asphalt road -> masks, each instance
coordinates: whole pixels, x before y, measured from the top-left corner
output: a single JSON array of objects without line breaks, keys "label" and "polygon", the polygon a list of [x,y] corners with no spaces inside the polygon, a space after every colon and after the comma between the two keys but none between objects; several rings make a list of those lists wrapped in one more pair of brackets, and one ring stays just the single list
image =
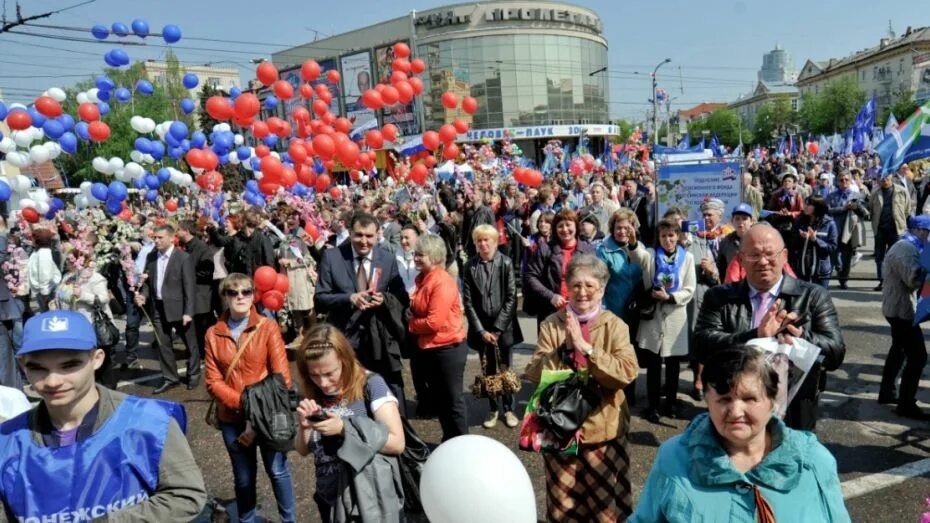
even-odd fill
[{"label": "asphalt road", "polygon": [[[879,293],[873,292],[875,269],[870,250],[866,250],[864,259],[855,267],[849,291],[831,290],[838,311],[847,347],[846,361],[841,368],[829,376],[817,436],[836,456],[849,511],[854,521],[883,522],[916,521],[926,509],[930,488],[930,424],[906,419],[895,415],[891,407],[878,405],[876,401],[882,366],[890,343],[889,329],[881,314]],[[202,384],[197,390],[174,389],[163,397],[184,403],[189,415],[189,438],[196,458],[204,474],[210,496],[218,501],[217,517],[225,509],[234,511],[232,471],[220,435],[202,421],[209,399]],[[637,498],[660,444],[683,429],[688,421],[663,419],[661,424],[652,424],[638,417],[639,409],[634,409],[630,440],[632,482]],[[507,429],[502,422],[493,430],[485,430],[480,425],[487,412],[486,402],[475,401],[467,392],[471,432],[490,436],[511,448],[525,465],[534,484],[539,516],[543,517],[545,504],[544,473],[540,456],[516,450],[518,429]],[[299,457],[293,452],[290,457],[300,521],[320,521],[311,497],[314,489],[312,459]],[[529,318],[520,319],[527,342],[516,351],[514,367],[521,370],[528,360],[535,342],[535,322]],[[260,514],[276,521],[275,502],[266,476],[259,472]],[[680,398],[687,407],[685,414],[690,417],[702,411],[704,404],[695,404],[686,394],[690,390],[691,374],[685,370],[681,376]],[[413,425],[428,442],[439,442],[440,433],[437,421],[413,419]],[[469,358],[464,382],[467,390],[479,369],[478,357],[473,352]],[[122,379],[143,379],[152,375],[158,364],[151,359],[145,362],[148,370],[121,374]],[[133,394],[149,395],[152,382],[136,384],[126,382],[120,389]],[[923,381],[917,399],[930,403],[929,382]],[[522,411],[530,391],[527,384],[521,394],[518,410]],[[143,341],[152,335],[147,325],[143,330]],[[640,397],[644,396],[645,382],[639,384]]]}]

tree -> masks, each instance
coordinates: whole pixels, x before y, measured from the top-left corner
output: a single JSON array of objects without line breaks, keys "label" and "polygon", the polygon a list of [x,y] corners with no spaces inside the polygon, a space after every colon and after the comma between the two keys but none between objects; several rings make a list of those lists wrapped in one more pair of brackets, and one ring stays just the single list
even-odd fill
[{"label": "tree", "polygon": [[883,116],[881,123],[876,122],[877,125],[880,125],[887,121],[889,113],[893,113],[899,121],[903,121],[914,113],[919,106],[915,98],[915,94],[913,90],[906,90],[898,95],[887,112]]},{"label": "tree", "polygon": [[848,76],[829,83],[819,94],[808,93],[801,99],[800,123],[808,132],[816,134],[829,134],[842,132],[853,124],[856,116],[862,107],[866,99],[866,94],[859,87],[855,79]]},{"label": "tree", "polygon": [[619,144],[624,143],[627,141],[634,130],[635,126],[633,123],[628,121],[624,119],[621,119],[614,122],[619,128],[620,134],[612,139],[612,143]]},{"label": "tree", "polygon": [[762,105],[756,115],[756,119],[753,129],[753,142],[757,144],[770,144],[775,136],[787,133],[796,123],[798,119],[798,114],[792,109],[789,98],[777,98]]},{"label": "tree", "polygon": [[[740,130],[741,132],[741,123],[739,115],[735,111],[728,109],[718,109],[702,120],[696,120],[689,123],[688,128],[689,135],[693,137],[697,137],[702,135],[705,130],[710,135],[716,134],[721,144],[731,147],[737,146],[741,141]],[[751,141],[751,134],[747,129],[743,129],[742,143],[747,143]]]}]

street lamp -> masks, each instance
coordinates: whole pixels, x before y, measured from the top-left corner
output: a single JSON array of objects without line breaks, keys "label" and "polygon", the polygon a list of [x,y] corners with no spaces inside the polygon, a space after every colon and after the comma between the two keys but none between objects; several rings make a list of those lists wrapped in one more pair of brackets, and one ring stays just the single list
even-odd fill
[{"label": "street lamp", "polygon": [[656,75],[659,68],[665,64],[670,62],[671,58],[667,58],[658,64],[655,68],[652,74],[652,93],[654,134],[653,137],[653,143],[658,145],[658,117],[657,86],[657,80]]}]

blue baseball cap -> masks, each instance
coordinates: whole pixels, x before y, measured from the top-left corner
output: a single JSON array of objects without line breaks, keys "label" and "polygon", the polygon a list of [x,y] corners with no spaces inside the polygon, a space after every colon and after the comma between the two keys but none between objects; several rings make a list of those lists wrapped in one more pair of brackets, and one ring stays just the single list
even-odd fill
[{"label": "blue baseball cap", "polygon": [[18,356],[45,350],[71,350],[86,351],[94,349],[97,344],[96,336],[93,326],[87,318],[78,312],[72,311],[56,310],[38,314],[29,319],[24,326],[22,345],[17,353]]},{"label": "blue baseball cap", "polygon": [[753,218],[754,214],[753,209],[750,204],[744,203],[740,203],[735,207],[731,213],[731,216],[738,214],[744,214]]},{"label": "blue baseball cap", "polygon": [[930,216],[926,215],[917,215],[909,218],[908,229],[919,229],[930,230]]}]

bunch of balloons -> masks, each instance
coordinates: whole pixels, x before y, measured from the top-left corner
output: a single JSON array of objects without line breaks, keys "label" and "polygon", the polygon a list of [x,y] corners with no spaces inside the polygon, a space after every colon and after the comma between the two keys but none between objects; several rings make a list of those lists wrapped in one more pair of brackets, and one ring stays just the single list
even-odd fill
[{"label": "bunch of balloons", "polygon": [[[120,22],[114,22],[109,28],[100,24],[94,25],[91,30],[91,34],[98,40],[105,40],[112,34],[118,37],[125,37],[130,35],[130,29],[126,25]],[[171,44],[178,42],[181,38],[181,31],[179,27],[172,24],[168,24],[163,27],[161,35],[166,43]],[[150,27],[147,21],[143,19],[136,19],[131,22],[131,33],[143,39],[150,35]]]},{"label": "bunch of balloons", "polygon": [[256,298],[264,307],[272,311],[277,311],[283,308],[285,301],[285,297],[289,289],[289,281],[287,275],[276,272],[271,266],[262,266],[255,270],[254,279],[257,293]]}]

